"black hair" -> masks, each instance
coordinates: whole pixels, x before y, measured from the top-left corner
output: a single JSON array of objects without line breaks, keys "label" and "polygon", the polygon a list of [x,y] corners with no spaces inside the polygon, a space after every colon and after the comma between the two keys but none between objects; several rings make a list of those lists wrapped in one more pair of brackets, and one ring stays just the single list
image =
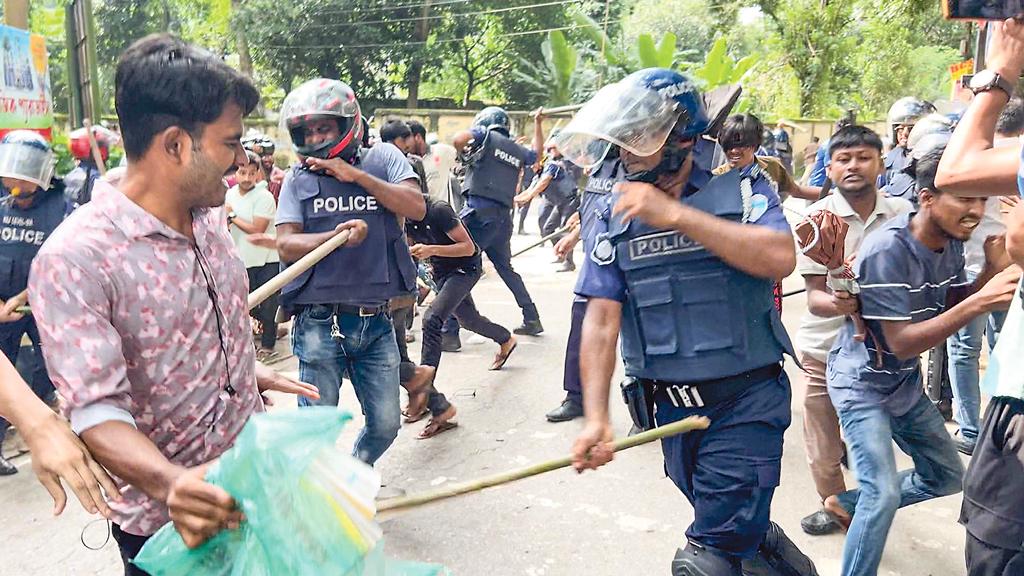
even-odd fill
[{"label": "black hair", "polygon": [[401,120],[389,120],[380,130],[380,137],[383,142],[390,143],[399,138],[404,138],[409,136],[413,133],[407,123]]},{"label": "black hair", "polygon": [[935,187],[935,178],[939,163],[946,148],[945,144],[931,148],[920,157],[913,160],[910,166],[908,166],[904,171],[915,178],[915,187],[917,191],[927,188],[933,193],[941,193],[942,191]]},{"label": "black hair", "polygon": [[1024,100],[1019,96],[1013,96],[1005,105],[998,118],[996,126],[996,133],[1003,136],[1014,137],[1024,133]]},{"label": "black hair", "polygon": [[197,139],[205,126],[217,120],[230,102],[239,106],[245,116],[251,113],[259,101],[259,93],[250,79],[207,51],[169,34],[154,34],[136,41],[119,57],[115,78],[115,106],[121,129],[124,149],[129,160],[140,158],[148,150],[155,135],[173,126],[178,126]]},{"label": "black hair", "polygon": [[723,150],[729,150],[744,147],[758,147],[762,144],[764,135],[764,125],[758,117],[751,114],[738,114],[727,117],[719,130],[718,141]]},{"label": "black hair", "polygon": [[253,151],[249,150],[245,150],[246,161],[244,165],[254,164],[258,166],[262,166],[261,157]]},{"label": "black hair", "polygon": [[423,124],[416,120],[411,120],[406,123],[411,131],[412,135],[418,135],[424,138],[425,141],[427,132]]},{"label": "black hair", "polygon": [[883,148],[883,144],[878,134],[872,130],[866,127],[858,125],[851,125],[842,128],[832,135],[828,144],[830,158],[839,150],[847,149],[862,146],[866,146],[877,149],[880,154]]}]

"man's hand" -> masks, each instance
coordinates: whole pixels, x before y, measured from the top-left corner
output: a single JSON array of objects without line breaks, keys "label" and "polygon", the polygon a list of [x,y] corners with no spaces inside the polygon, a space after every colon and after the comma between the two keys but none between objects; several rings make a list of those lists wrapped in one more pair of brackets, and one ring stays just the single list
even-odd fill
[{"label": "man's hand", "polygon": [[260,362],[256,362],[256,376],[257,388],[262,393],[268,391],[274,391],[302,396],[314,400],[318,400],[320,396],[318,388],[311,384],[292,379],[277,372]]},{"label": "man's hand", "polygon": [[265,233],[259,233],[255,234],[250,234],[246,236],[246,240],[251,244],[258,247],[269,249],[276,249],[276,238]]},{"label": "man's hand", "polygon": [[71,430],[67,421],[46,409],[37,420],[21,427],[21,435],[31,450],[33,470],[39,481],[50,494],[54,502],[53,515],[58,516],[64,509],[68,498],[60,480],[67,483],[86,511],[109,517],[111,511],[104,497],[113,500],[120,500],[120,494],[114,482],[103,468],[93,460],[87,448]]},{"label": "man's hand", "polygon": [[565,226],[569,228],[575,228],[581,225],[581,221],[580,212],[576,210],[566,221]]},{"label": "man's hand", "polygon": [[234,499],[223,489],[208,483],[204,479],[209,463],[201,466],[183,470],[172,483],[169,490],[166,503],[173,523],[188,548],[195,548],[224,529],[237,529],[244,519],[242,512],[237,509]]},{"label": "man's hand", "polygon": [[587,469],[595,469],[609,462],[614,458],[614,452],[612,448],[613,435],[610,423],[607,419],[600,421],[588,421],[583,429],[575,440],[572,451],[572,463],[577,472],[582,472]]},{"label": "man's hand", "polygon": [[1013,263],[1006,249],[1006,237],[1004,233],[997,235],[988,236],[983,243],[983,248],[985,256],[985,265],[987,270],[994,273],[1003,270]]},{"label": "man's hand", "polygon": [[0,323],[8,323],[18,321],[24,318],[24,314],[16,312],[16,309],[26,305],[27,303],[27,295],[23,296],[24,292],[10,298],[0,306]]},{"label": "man's hand", "polygon": [[554,247],[554,252],[557,258],[563,259],[573,250],[580,239],[579,233],[575,231],[566,235],[559,240]]},{"label": "man's hand", "polygon": [[1021,275],[1021,269],[1016,266],[1011,266],[998,273],[983,286],[978,291],[974,296],[979,299],[983,312],[1007,310],[1019,286]]},{"label": "man's hand", "polygon": [[231,205],[227,203],[226,202],[223,206],[225,217],[226,217],[233,212],[233,209]]},{"label": "man's hand", "polygon": [[345,245],[351,247],[357,246],[363,242],[366,238],[368,233],[368,225],[364,220],[358,219],[353,219],[338,225],[335,229],[335,233],[339,233],[344,230],[350,230],[350,235],[348,240]]},{"label": "man's hand", "polygon": [[674,228],[676,221],[676,217],[682,206],[679,202],[658,188],[651,184],[636,182],[623,182],[616,184],[615,190],[621,195],[613,208],[613,213],[619,214],[626,223],[636,218],[655,228]]},{"label": "man's hand", "polygon": [[421,244],[416,244],[410,247],[410,252],[413,257],[419,259],[426,259],[436,255],[434,246]]},{"label": "man's hand", "polygon": [[858,299],[853,295],[846,291],[836,291],[832,293],[832,303],[838,313],[843,316],[848,316],[857,312],[859,307]]},{"label": "man's hand", "polygon": [[306,157],[306,165],[312,170],[318,172],[323,172],[343,182],[353,182],[364,172],[340,158],[322,159],[311,157]]},{"label": "man's hand", "polygon": [[1024,68],[1024,23],[1012,18],[1001,22],[993,23],[986,62],[988,68],[997,72],[1011,82],[1016,82]]},{"label": "man's hand", "polygon": [[514,196],[513,201],[516,208],[520,208],[525,205],[532,201],[532,197],[529,193],[524,191]]},{"label": "man's hand", "polygon": [[535,122],[540,122],[544,120],[546,116],[545,116],[543,107],[539,107],[531,113],[532,117],[533,117]]}]

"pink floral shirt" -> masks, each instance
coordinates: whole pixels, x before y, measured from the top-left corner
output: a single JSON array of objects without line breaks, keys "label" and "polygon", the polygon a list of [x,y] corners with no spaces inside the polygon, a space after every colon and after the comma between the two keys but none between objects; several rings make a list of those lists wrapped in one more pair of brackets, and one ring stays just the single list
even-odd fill
[{"label": "pink floral shirt", "polygon": [[[216,458],[229,448],[251,413],[264,410],[255,383],[255,360],[247,309],[248,280],[218,208],[194,211],[194,245],[105,182],[97,181],[93,201],[78,209],[51,235],[33,262],[29,284],[30,302],[40,330],[48,371],[68,406],[73,428],[79,433],[108,420],[121,420],[135,425],[171,461],[190,468]],[[113,521],[127,533],[149,536],[169,520],[166,506],[121,481],[122,503],[112,503]]]}]

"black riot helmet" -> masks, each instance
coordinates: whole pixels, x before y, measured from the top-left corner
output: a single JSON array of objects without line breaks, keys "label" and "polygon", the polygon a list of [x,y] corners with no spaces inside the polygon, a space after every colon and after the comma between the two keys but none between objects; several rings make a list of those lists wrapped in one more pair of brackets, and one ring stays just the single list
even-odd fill
[{"label": "black riot helmet", "polygon": [[510,135],[511,122],[507,113],[503,108],[495,106],[491,106],[483,109],[475,116],[472,125],[482,127],[489,131],[493,130],[497,131],[507,137]]}]

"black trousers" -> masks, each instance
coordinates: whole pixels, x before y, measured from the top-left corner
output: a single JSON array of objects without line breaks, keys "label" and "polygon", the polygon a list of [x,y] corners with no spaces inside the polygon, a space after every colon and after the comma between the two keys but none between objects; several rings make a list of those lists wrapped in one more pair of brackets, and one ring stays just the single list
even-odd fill
[{"label": "black trousers", "polygon": [[[549,202],[545,205],[552,208],[548,213],[547,217],[541,225],[541,232],[542,236],[547,236],[553,233],[561,227],[565,225],[571,215],[578,210],[574,203],[554,204]],[[566,259],[569,263],[573,261],[573,252],[571,251],[566,254]],[[553,246],[561,239],[561,235],[550,240]]]},{"label": "black trousers", "polygon": [[[249,313],[260,322],[263,330],[260,344],[261,348],[274,349],[277,338],[277,331],[276,314],[278,307],[279,291],[268,298]],[[278,274],[280,267],[278,263],[274,262],[257,267],[246,268],[250,287],[250,292],[262,286]]]},{"label": "black trousers", "polygon": [[124,576],[150,576],[150,574],[129,563],[136,557],[150,537],[133,535],[123,532],[117,524],[111,524],[111,533],[118,545],[121,557],[124,567]]},{"label": "black trousers", "polygon": [[477,309],[470,293],[480,278],[482,273],[478,270],[470,272],[458,271],[435,279],[438,289],[438,293],[425,313],[423,321],[423,341],[421,355],[421,364],[438,367],[441,356],[442,328],[446,319],[453,313],[461,326],[500,344],[507,342],[511,336],[508,330],[484,317]]},{"label": "black trousers", "polygon": [[587,300],[574,300],[571,309],[571,320],[570,331],[566,347],[563,381],[563,387],[568,397],[578,403],[582,403],[582,389],[580,369],[580,351],[582,332],[582,328],[587,306]]}]

